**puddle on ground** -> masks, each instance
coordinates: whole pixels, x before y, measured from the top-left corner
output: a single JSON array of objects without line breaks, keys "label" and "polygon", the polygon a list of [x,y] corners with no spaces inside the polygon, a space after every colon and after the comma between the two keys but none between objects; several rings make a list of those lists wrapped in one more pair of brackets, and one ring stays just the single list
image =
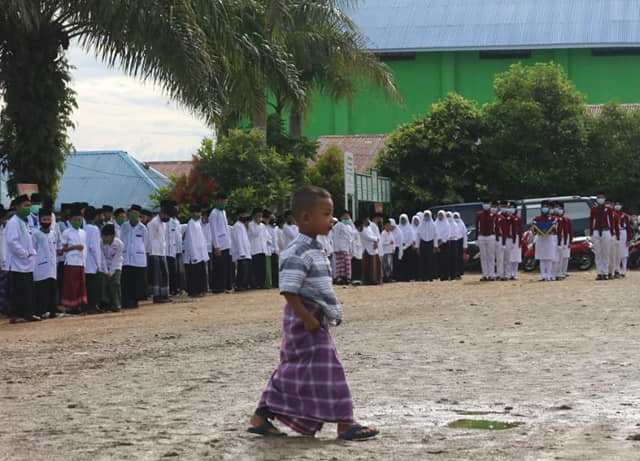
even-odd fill
[{"label": "puddle on ground", "polygon": [[459,419],[455,421],[450,422],[447,426],[454,429],[466,429],[489,430],[505,430],[519,427],[525,423],[519,422],[506,422],[486,420]]}]

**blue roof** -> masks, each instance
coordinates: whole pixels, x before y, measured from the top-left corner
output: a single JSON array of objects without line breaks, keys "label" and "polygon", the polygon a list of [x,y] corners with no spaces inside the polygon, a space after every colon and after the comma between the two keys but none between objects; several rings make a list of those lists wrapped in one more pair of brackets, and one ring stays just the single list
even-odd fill
[{"label": "blue roof", "polygon": [[169,183],[168,179],[160,173],[136,160],[125,151],[78,151],[68,156],[65,161],[65,168],[60,184],[60,188],[56,202],[56,208],[62,203],[85,202],[97,207],[107,204],[117,207],[127,207],[134,203],[146,208],[152,208],[151,194]]},{"label": "blue roof", "polygon": [[473,50],[626,47],[640,45],[640,0],[359,0],[348,14],[368,39],[370,49],[378,52],[420,51]]}]

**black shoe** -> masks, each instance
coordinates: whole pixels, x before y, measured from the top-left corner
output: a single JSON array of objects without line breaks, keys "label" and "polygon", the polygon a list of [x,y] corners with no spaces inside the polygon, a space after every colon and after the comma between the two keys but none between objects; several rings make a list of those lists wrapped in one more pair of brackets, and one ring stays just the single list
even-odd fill
[{"label": "black shoe", "polygon": [[41,318],[37,316],[33,315],[29,315],[29,316],[24,317],[24,320],[28,322],[32,322],[41,321]]}]

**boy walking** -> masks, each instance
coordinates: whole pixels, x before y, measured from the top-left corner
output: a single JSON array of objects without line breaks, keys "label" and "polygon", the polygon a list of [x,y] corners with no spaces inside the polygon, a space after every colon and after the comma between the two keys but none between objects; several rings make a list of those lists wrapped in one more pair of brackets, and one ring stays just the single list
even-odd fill
[{"label": "boy walking", "polygon": [[338,438],[346,440],[362,440],[374,437],[379,433],[376,429],[358,425],[353,418],[353,405],[345,374],[329,331],[329,325],[340,325],[342,318],[342,309],[333,290],[331,272],[329,262],[317,240],[317,235],[327,235],[331,228],[333,208],[331,196],[325,189],[308,186],[296,192],[293,198],[293,211],[300,229],[300,234],[283,253],[281,261],[280,293],[286,298],[283,323],[283,339],[281,353],[281,362],[269,381],[250,423],[249,432],[265,436],[280,436],[284,435],[269,421],[276,419],[300,434],[314,436],[326,422],[337,423]]}]

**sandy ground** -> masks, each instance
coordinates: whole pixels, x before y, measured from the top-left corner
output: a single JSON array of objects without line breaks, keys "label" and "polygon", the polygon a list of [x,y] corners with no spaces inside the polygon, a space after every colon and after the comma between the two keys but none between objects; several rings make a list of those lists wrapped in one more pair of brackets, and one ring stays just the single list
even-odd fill
[{"label": "sandy ground", "polygon": [[[528,275],[518,282],[482,284],[472,275],[461,283],[399,284],[380,287],[338,289],[347,314],[344,324],[333,332],[349,378],[358,418],[382,429],[378,440],[362,443],[336,442],[334,425],[328,425],[316,440],[290,436],[287,440],[264,440],[245,433],[246,422],[278,358],[282,301],[275,292],[210,297],[191,303],[144,307],[134,312],[15,325],[0,322],[0,459],[39,460],[167,459],[294,460],[517,459],[531,460],[639,459],[640,443],[626,440],[640,431],[640,372],[637,367],[640,344],[639,272],[630,275],[626,280],[595,283],[592,274],[575,274],[564,283],[537,283]],[[523,422],[521,427],[504,431],[449,430],[446,424],[460,418]]]}]

